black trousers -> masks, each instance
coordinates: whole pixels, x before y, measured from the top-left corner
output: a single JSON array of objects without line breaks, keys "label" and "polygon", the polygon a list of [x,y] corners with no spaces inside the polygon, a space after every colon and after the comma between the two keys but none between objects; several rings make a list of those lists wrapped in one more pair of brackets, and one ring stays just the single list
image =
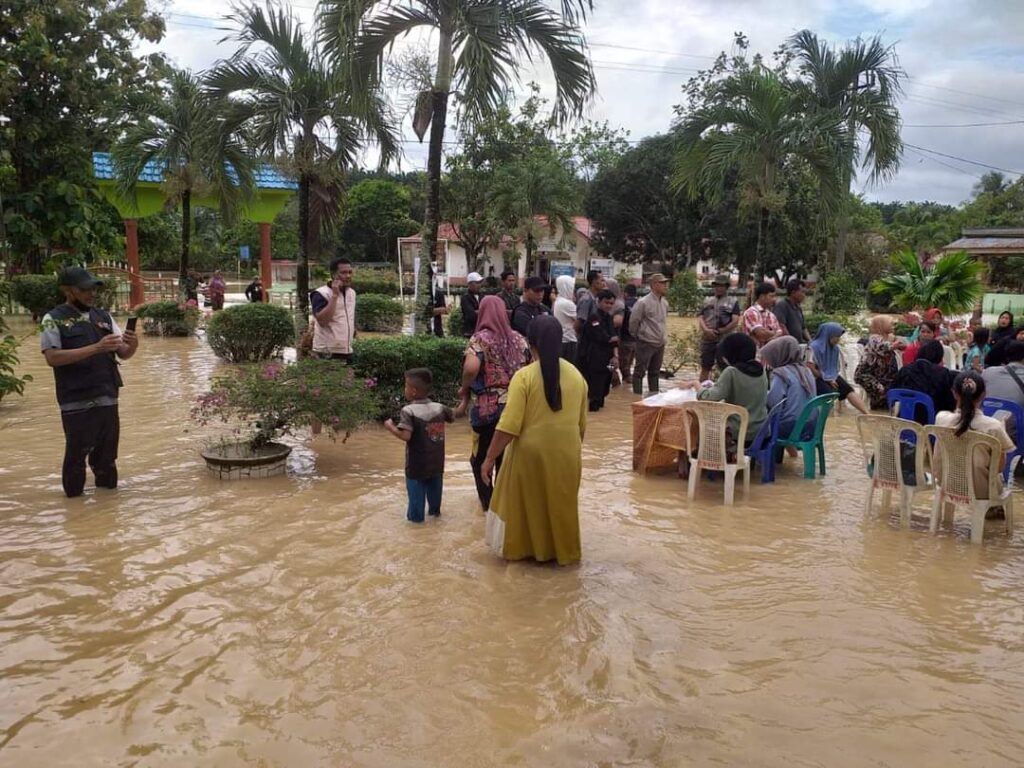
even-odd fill
[{"label": "black trousers", "polygon": [[62,470],[62,480],[64,491],[69,498],[82,495],[86,477],[85,467],[87,458],[95,478],[96,487],[116,489],[118,480],[116,464],[119,439],[119,422],[118,405],[95,407],[80,411],[62,413],[62,423],[65,436],[65,452]]},{"label": "black trousers", "polygon": [[492,485],[485,484],[482,478],[481,469],[496,431],[497,422],[491,424],[472,428],[478,437],[477,450],[471,458],[471,465],[479,500],[484,510],[489,510],[493,488],[493,480],[497,475],[502,463],[503,453],[497,457],[492,478]]},{"label": "black trousers", "polygon": [[588,386],[588,396],[589,410],[593,412],[598,410],[604,406],[606,397],[610,390],[612,375],[611,371],[606,366],[602,368],[591,368],[585,371],[584,376]]}]

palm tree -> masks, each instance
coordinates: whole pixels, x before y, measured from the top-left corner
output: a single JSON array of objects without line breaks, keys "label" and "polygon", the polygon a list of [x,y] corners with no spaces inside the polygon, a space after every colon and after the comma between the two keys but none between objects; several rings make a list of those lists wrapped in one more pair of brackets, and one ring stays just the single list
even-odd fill
[{"label": "palm tree", "polygon": [[[562,0],[561,13],[550,10],[542,0],[321,0],[321,33],[327,50],[338,64],[350,66],[364,93],[372,91],[378,84],[387,52],[398,39],[418,28],[431,28],[438,32],[437,62],[431,89],[420,94],[413,126],[422,140],[429,126],[428,195],[423,230],[421,259],[425,265],[434,260],[440,216],[441,160],[449,97],[454,88],[464,113],[471,116],[491,111],[504,101],[513,82],[518,79],[522,59],[546,58],[552,68],[556,90],[553,118],[559,122],[580,114],[596,88],[585,40],[575,23],[592,5],[591,0]],[[421,270],[421,297],[430,298],[428,270]]]},{"label": "palm tree", "polygon": [[870,289],[875,293],[891,293],[894,306],[904,310],[922,309],[936,307],[946,314],[958,314],[973,309],[984,292],[981,277],[986,267],[965,252],[949,253],[942,256],[931,267],[925,267],[914,252],[906,250],[894,255],[892,259],[892,273],[874,282]]},{"label": "palm tree", "polygon": [[147,165],[152,163],[161,169],[163,190],[169,202],[181,208],[182,218],[181,252],[179,266],[179,292],[184,293],[188,276],[192,222],[192,203],[196,197],[212,196],[217,199],[222,215],[230,219],[242,201],[253,189],[253,162],[240,131],[239,122],[227,102],[206,92],[200,79],[188,71],[170,71],[165,97],[144,106],[144,114],[131,119],[120,139],[112,148],[112,158],[118,177],[118,192],[128,200],[134,200],[138,181]]},{"label": "palm tree", "polygon": [[233,37],[241,45],[230,59],[219,62],[206,76],[207,87],[216,95],[234,98],[257,152],[278,161],[297,178],[299,189],[299,254],[296,284],[298,310],[303,327],[308,318],[309,296],[308,268],[313,242],[319,242],[321,224],[338,220],[345,174],[355,163],[361,150],[374,141],[379,147],[381,165],[385,165],[398,155],[397,142],[383,102],[378,97],[355,98],[347,72],[330,66],[317,45],[306,45],[303,28],[290,13],[269,3],[265,9],[254,5],[238,8],[230,19],[238,27]]},{"label": "palm tree", "polygon": [[868,170],[870,182],[891,178],[898,170],[903,150],[900,128],[900,117],[896,102],[902,91],[901,80],[904,75],[892,46],[887,46],[876,36],[866,40],[858,38],[837,51],[807,29],[790,37],[789,48],[796,56],[802,72],[809,77],[814,100],[819,109],[838,112],[850,135],[856,137],[862,132],[867,142],[866,150],[861,149],[860,141],[854,139],[847,147],[848,153],[836,156],[844,175],[844,188],[847,194],[838,212],[838,228],[835,263],[838,270],[844,266],[850,215],[849,192],[856,167]]},{"label": "palm tree", "polygon": [[843,124],[833,112],[808,111],[805,96],[774,72],[759,66],[751,70],[735,74],[719,83],[715,93],[706,105],[684,118],[678,127],[680,147],[673,176],[673,185],[694,200],[703,197],[714,207],[723,201],[734,179],[739,187],[741,210],[757,214],[756,279],[765,273],[765,248],[767,229],[772,214],[782,209],[786,197],[779,178],[787,163],[804,163],[818,184],[822,211],[826,214],[837,210],[843,195],[841,174],[833,159],[849,140]]}]

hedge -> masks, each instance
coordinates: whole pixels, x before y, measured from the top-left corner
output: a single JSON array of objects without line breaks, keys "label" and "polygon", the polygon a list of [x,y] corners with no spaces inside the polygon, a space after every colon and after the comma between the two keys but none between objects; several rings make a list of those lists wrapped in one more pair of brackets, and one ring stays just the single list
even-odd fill
[{"label": "hedge", "polygon": [[389,280],[372,276],[368,277],[361,277],[359,272],[357,271],[353,280],[352,287],[362,300],[364,294],[370,294],[388,297],[397,296],[399,292],[398,287],[397,279]]},{"label": "hedge", "polygon": [[294,326],[291,314],[286,308],[277,305],[257,303],[250,303],[233,306],[213,314],[207,324],[207,339],[212,349],[220,357],[233,363],[254,362],[268,359],[285,347],[293,344],[295,340]]},{"label": "hedge", "polygon": [[30,312],[34,320],[38,320],[50,310],[64,302],[64,294],[58,285],[56,275],[47,275],[28,274],[13,276],[9,289],[11,298]]},{"label": "hedge", "polygon": [[402,305],[387,295],[372,294],[358,295],[356,306],[356,321],[357,331],[396,333],[402,329],[404,314]]},{"label": "hedge", "polygon": [[466,340],[461,338],[439,338],[423,335],[368,339],[356,339],[354,343],[354,368],[359,377],[375,380],[381,408],[379,419],[397,418],[398,412],[405,403],[404,390],[404,374],[406,370],[419,367],[429,368],[433,372],[434,389],[433,400],[454,406],[460,386]]},{"label": "hedge", "polygon": [[165,300],[144,304],[136,307],[133,313],[143,320],[143,334],[155,336],[188,336],[194,333],[198,324],[200,314],[196,302],[180,303],[174,300]]}]

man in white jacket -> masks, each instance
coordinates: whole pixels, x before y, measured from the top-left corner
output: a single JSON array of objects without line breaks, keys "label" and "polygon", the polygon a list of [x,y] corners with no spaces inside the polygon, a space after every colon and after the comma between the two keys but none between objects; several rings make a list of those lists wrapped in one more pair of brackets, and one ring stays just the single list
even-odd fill
[{"label": "man in white jacket", "polygon": [[668,304],[665,296],[668,290],[669,279],[661,273],[656,273],[650,277],[650,293],[637,301],[632,310],[629,322],[629,331],[635,340],[635,365],[632,375],[633,394],[641,395],[643,391],[643,376],[647,375],[649,392],[654,393],[659,391],[660,374],[667,338],[667,320]]}]

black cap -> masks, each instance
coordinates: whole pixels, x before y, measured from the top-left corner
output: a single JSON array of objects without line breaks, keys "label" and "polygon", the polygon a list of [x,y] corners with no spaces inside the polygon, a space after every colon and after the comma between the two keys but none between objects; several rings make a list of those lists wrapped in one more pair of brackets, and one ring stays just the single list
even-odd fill
[{"label": "black cap", "polygon": [[524,290],[535,290],[544,288],[546,285],[545,281],[540,276],[529,276],[524,283]]},{"label": "black cap", "polygon": [[94,276],[83,267],[72,266],[66,268],[60,273],[58,281],[59,285],[64,286],[69,286],[84,290],[104,285],[103,281]]}]

